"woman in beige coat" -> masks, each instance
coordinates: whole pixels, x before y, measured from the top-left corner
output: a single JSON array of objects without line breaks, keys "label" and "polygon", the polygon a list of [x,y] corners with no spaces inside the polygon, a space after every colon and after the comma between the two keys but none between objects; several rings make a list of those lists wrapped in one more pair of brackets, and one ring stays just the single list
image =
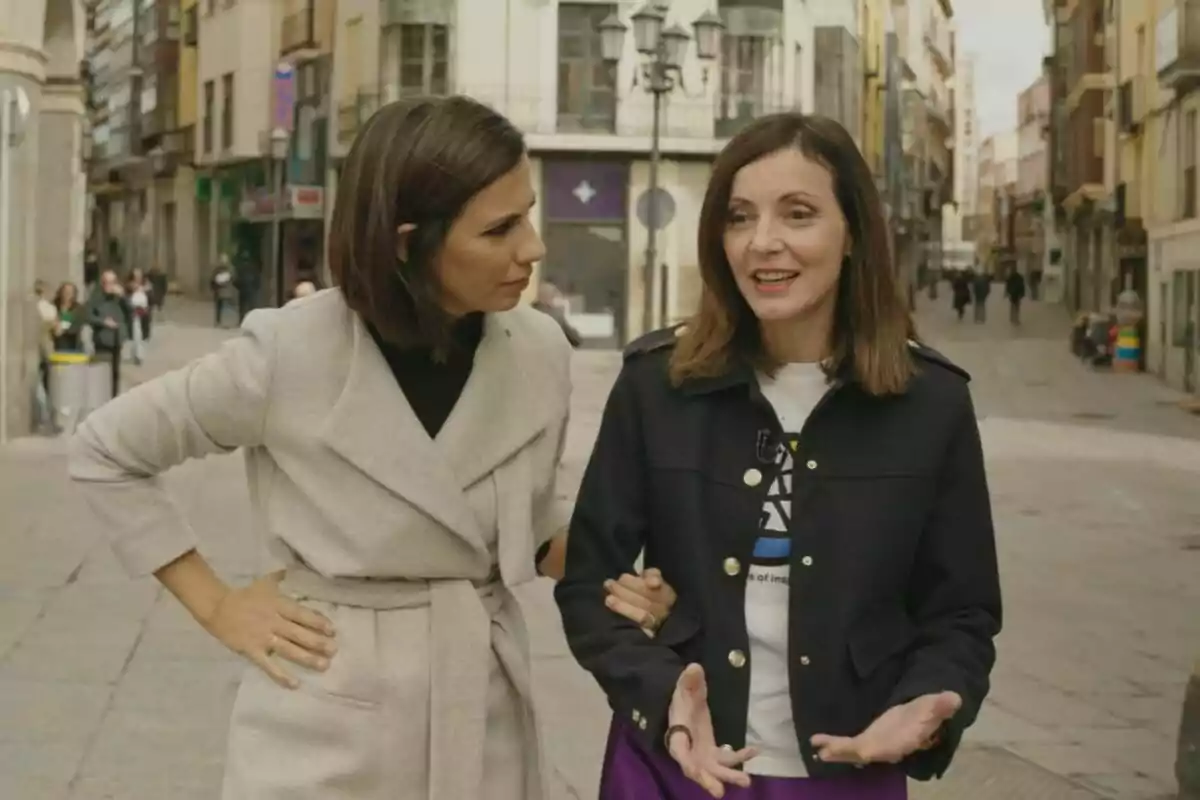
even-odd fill
[{"label": "woman in beige coat", "polygon": [[[329,260],[339,287],[248,317],[241,335],[211,355],[126,394],[89,416],[72,443],[71,472],[111,531],[115,552],[131,575],[154,574],[216,638],[251,662],[234,706],[224,785],[225,800],[557,800],[568,788],[544,755],[539,676],[532,674],[527,621],[537,565],[556,563],[566,512],[556,499],[555,476],[568,416],[570,347],[552,318],[517,304],[544,249],[529,217],[535,198],[522,136],[505,118],[466,98],[412,100],[386,106],[367,123],[344,163],[331,231]],[[156,476],[181,461],[244,448],[256,525],[263,538],[263,578],[244,588],[230,588],[214,574]],[[624,612],[643,622],[645,612],[627,605]]]}]

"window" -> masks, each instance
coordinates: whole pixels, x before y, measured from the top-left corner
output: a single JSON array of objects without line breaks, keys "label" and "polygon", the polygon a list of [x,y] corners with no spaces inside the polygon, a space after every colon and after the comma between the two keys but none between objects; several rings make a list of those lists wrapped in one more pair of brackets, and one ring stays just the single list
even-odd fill
[{"label": "window", "polygon": [[1180,218],[1196,218],[1197,212],[1197,111],[1191,110],[1186,113],[1179,143],[1179,160],[1181,167]]},{"label": "window", "polygon": [[198,29],[197,6],[193,6],[185,12],[184,19],[184,41],[187,46],[198,46]]},{"label": "window", "polygon": [[233,73],[227,73],[222,78],[222,102],[221,135],[221,146],[224,151],[233,148],[234,138],[235,81]]},{"label": "window", "polygon": [[558,70],[557,113],[559,129],[616,132],[616,71],[602,60],[601,39],[597,25],[616,10],[612,5],[588,3],[560,3],[558,11]]},{"label": "window", "polygon": [[770,41],[764,37],[727,35],[722,38],[720,89],[716,136],[721,137],[730,136],[753,118],[765,113],[767,89],[767,65],[770,53]]},{"label": "window", "polygon": [[206,154],[213,152],[213,118],[215,102],[215,88],[213,80],[207,80],[203,86],[202,133],[202,152]]},{"label": "window", "polygon": [[443,24],[410,23],[392,26],[384,32],[385,86],[391,99],[415,94],[442,95],[449,93],[449,28]]},{"label": "window", "polygon": [[1171,328],[1172,332],[1171,336],[1173,347],[1190,347],[1194,336],[1195,324],[1194,318],[1196,301],[1193,297],[1196,285],[1197,271],[1176,270],[1173,274],[1171,291],[1172,299]]}]

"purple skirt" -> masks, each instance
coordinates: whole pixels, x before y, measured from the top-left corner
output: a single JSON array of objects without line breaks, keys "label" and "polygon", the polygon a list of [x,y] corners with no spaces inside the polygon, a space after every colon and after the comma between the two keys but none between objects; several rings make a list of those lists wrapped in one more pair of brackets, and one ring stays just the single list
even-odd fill
[{"label": "purple skirt", "polygon": [[[646,750],[626,721],[613,719],[602,773],[599,800],[711,800],[710,796],[698,785],[686,778],[675,761],[668,754]],[[727,787],[726,800],[907,800],[907,783],[905,775],[897,768],[871,768],[855,774],[834,778],[783,778],[755,776],[749,788]]]}]

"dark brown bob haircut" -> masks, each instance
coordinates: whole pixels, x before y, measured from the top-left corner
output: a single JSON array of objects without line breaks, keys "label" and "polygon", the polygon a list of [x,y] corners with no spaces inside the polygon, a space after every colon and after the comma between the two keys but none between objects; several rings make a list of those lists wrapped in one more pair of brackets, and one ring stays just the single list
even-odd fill
[{"label": "dark brown bob haircut", "polygon": [[832,174],[835,194],[846,221],[852,249],[843,265],[837,289],[829,373],[858,383],[870,395],[902,394],[915,370],[907,341],[914,336],[913,322],[895,281],[886,219],[873,176],[851,137],[839,123],[825,117],[791,112],[761,117],[731,139],[715,160],[700,215],[697,252],[703,285],[698,312],[688,321],[671,358],[672,381],[720,375],[740,362],[772,374],[779,366],[764,349],[758,320],[737,287],[724,247],[733,177],[744,167],[778,151],[793,147],[828,169]]},{"label": "dark brown bob haircut", "polygon": [[[442,351],[450,345],[453,320],[443,309],[435,263],[449,230],[472,197],[517,166],[527,150],[521,132],[503,116],[479,102],[463,96],[408,98],[385,105],[365,123],[343,163],[330,230],[329,253],[331,273],[350,307],[386,341],[399,346],[429,346]],[[400,260],[398,228],[405,223],[417,226],[408,237],[406,259]]]}]

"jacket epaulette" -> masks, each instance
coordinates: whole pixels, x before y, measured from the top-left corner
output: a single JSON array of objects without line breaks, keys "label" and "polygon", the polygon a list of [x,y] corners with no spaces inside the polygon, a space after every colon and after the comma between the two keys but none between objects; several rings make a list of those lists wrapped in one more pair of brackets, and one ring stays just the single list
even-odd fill
[{"label": "jacket epaulette", "polygon": [[938,351],[916,340],[908,340],[909,347],[917,357],[946,369],[958,375],[968,382],[972,379],[971,374]]},{"label": "jacket epaulette", "polygon": [[678,338],[684,334],[685,326],[681,323],[669,327],[655,330],[641,336],[631,342],[624,348],[623,355],[625,361],[635,357],[663,349],[674,345]]}]

